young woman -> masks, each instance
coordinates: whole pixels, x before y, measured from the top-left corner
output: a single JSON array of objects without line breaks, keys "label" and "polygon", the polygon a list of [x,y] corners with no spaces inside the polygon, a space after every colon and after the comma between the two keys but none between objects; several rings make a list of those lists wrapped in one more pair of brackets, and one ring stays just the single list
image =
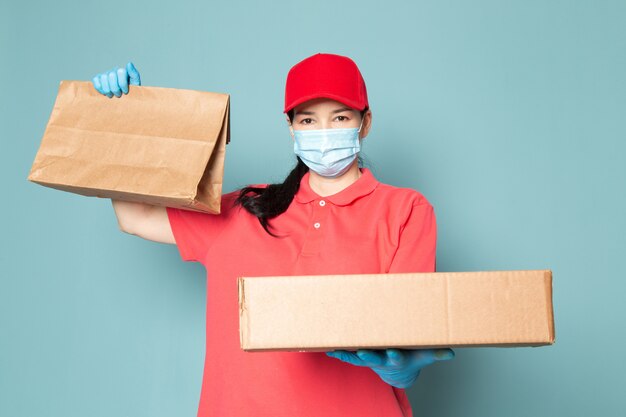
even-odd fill
[{"label": "young woman", "polygon": [[[120,201],[112,201],[122,231],[152,240],[177,245],[183,260],[201,262],[207,271],[206,356],[198,416],[262,416],[283,417],[412,416],[412,410],[404,389],[412,385],[422,368],[439,360],[451,359],[455,353],[450,349],[426,350],[366,350],[319,353],[285,352],[246,353],[240,349],[238,330],[238,302],[236,280],[238,276],[305,275],[413,272],[433,272],[435,267],[436,225],[432,206],[420,192],[379,183],[368,169],[359,167],[358,159],[361,143],[371,129],[372,113],[369,108],[365,83],[356,64],[349,58],[331,54],[315,54],[292,67],[287,77],[284,108],[298,163],[282,184],[251,186],[223,195],[220,215]],[[140,85],[140,75],[130,62],[126,67],[99,74],[93,78],[94,88],[110,98],[129,93],[129,85]]]}]

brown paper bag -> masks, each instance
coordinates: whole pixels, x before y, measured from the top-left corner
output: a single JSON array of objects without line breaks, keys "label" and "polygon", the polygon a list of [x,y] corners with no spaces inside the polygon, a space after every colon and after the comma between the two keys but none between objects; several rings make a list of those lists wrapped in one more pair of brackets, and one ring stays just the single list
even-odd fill
[{"label": "brown paper bag", "polygon": [[29,175],[28,180],[46,186],[87,196],[93,196],[181,208],[217,214],[220,210],[224,164],[225,146],[229,141],[229,94],[156,87],[131,86],[129,93],[120,98],[107,98],[96,91],[91,82],[79,81],[61,81],[57,98]]}]

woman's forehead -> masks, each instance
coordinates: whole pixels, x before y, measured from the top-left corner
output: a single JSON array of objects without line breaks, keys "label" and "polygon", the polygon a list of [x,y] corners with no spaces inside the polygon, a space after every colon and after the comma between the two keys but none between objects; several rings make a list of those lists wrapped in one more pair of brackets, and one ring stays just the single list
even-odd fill
[{"label": "woman's forehead", "polygon": [[326,98],[315,98],[300,104],[294,108],[294,113],[297,114],[307,113],[309,114],[316,113],[348,111],[355,110],[348,106],[338,101],[332,99]]}]

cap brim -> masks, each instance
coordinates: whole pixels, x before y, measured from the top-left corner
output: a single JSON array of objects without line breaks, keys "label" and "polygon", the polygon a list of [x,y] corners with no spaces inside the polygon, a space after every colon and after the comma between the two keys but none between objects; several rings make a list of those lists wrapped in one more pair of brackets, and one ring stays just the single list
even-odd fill
[{"label": "cap brim", "polygon": [[357,110],[361,111],[365,109],[366,105],[365,103],[360,103],[332,93],[317,93],[306,96],[299,97],[297,100],[295,100],[286,107],[283,112],[286,113],[293,109],[297,106],[307,101],[318,98],[328,98],[337,101],[350,107]]}]

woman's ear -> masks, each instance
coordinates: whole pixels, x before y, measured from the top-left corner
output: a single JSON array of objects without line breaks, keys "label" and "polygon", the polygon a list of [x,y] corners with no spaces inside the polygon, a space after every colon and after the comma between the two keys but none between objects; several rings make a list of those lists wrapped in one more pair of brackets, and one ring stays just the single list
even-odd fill
[{"label": "woman's ear", "polygon": [[295,139],[294,136],[293,130],[292,123],[288,115],[286,115],[286,121],[288,125],[289,130],[292,137],[293,138]]}]

